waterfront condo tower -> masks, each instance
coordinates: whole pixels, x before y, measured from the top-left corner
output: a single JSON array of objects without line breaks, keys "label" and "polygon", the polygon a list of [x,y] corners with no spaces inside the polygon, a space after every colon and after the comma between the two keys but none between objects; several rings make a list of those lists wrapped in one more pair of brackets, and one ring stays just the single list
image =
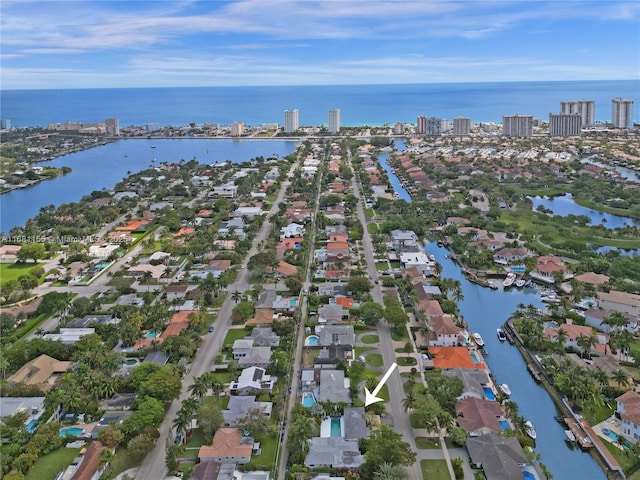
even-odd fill
[{"label": "waterfront condo tower", "polygon": [[292,133],[298,130],[299,126],[299,122],[298,109],[291,110],[284,110],[284,133]]},{"label": "waterfront condo tower", "polygon": [[105,124],[106,134],[110,136],[118,136],[120,135],[119,126],[119,120],[120,119],[116,118],[105,119]]},{"label": "waterfront condo tower", "polygon": [[618,98],[612,99],[612,123],[614,128],[631,128],[632,126],[633,100]]},{"label": "waterfront condo tower", "polygon": [[509,116],[503,116],[502,128],[503,128],[503,136],[522,137],[527,137],[532,135],[533,121],[533,117],[530,115],[511,115]]},{"label": "waterfront condo tower", "polygon": [[582,127],[587,127],[595,125],[595,102],[592,100],[578,100],[574,101],[560,101],[560,113],[568,115],[571,114],[580,114],[581,116]]},{"label": "waterfront condo tower", "polygon": [[549,114],[549,136],[579,136],[581,131],[582,123],[582,115],[578,112],[570,114]]},{"label": "waterfront condo tower", "polygon": [[455,117],[453,124],[454,131],[454,135],[461,135],[459,136],[469,135],[471,128],[471,119],[467,117]]},{"label": "waterfront condo tower", "polygon": [[442,119],[435,117],[428,117],[426,124],[426,130],[425,134],[429,136],[437,136],[441,135],[442,131]]},{"label": "waterfront condo tower", "polygon": [[340,108],[335,108],[328,111],[328,133],[340,133]]},{"label": "waterfront condo tower", "polygon": [[237,137],[243,135],[244,133],[244,123],[242,122],[235,121],[232,123],[231,130],[231,136]]},{"label": "waterfront condo tower", "polygon": [[426,134],[427,128],[427,117],[425,116],[419,116],[417,117],[416,130],[416,134],[422,135]]},{"label": "waterfront condo tower", "polygon": [[397,135],[403,135],[405,132],[405,124],[402,122],[396,122],[394,126],[394,134]]}]

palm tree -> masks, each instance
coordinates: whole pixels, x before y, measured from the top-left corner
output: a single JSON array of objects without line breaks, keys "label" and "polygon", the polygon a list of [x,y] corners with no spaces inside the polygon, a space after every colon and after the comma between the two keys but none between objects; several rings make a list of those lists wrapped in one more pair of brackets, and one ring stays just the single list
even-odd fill
[{"label": "palm tree", "polygon": [[416,400],[415,391],[412,389],[407,392],[406,397],[402,400],[402,404],[405,412],[406,412],[411,409],[415,406]]},{"label": "palm tree", "polygon": [[576,342],[581,349],[581,357],[584,358],[585,353],[590,359],[591,355],[591,349],[596,343],[596,339],[594,334],[588,335],[580,334],[576,341]]},{"label": "palm tree", "polygon": [[623,370],[619,369],[617,369],[612,376],[612,379],[617,383],[620,388],[623,388],[629,385],[630,381],[629,377],[627,375]]},{"label": "palm tree", "polygon": [[564,344],[565,342],[568,338],[568,334],[566,330],[562,327],[560,327],[557,332],[556,339],[559,344],[563,347],[561,352],[564,352]]},{"label": "palm tree", "polygon": [[394,465],[394,464],[385,462],[380,465],[374,475],[373,480],[403,480],[407,478],[406,473],[403,468],[399,465]]},{"label": "palm tree", "polygon": [[176,430],[176,434],[180,436],[182,442],[184,443],[186,440],[186,434],[188,426],[191,424],[191,416],[188,417],[184,411],[181,408],[176,415],[173,421],[173,425]]},{"label": "palm tree", "polygon": [[242,298],[242,293],[237,290],[235,290],[232,294],[231,299],[237,304]]},{"label": "palm tree", "polygon": [[201,376],[194,378],[194,383],[190,385],[188,389],[191,396],[195,398],[199,401],[205,396],[209,389],[209,380],[205,374]]}]

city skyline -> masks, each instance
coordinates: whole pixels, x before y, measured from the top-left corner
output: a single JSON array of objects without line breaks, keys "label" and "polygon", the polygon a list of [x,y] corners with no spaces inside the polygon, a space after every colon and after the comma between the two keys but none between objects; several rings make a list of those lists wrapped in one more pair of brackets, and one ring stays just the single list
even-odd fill
[{"label": "city skyline", "polygon": [[640,70],[640,43],[637,36],[640,5],[634,2],[461,2],[457,1],[415,2],[411,1],[391,2],[372,1],[318,2],[245,0],[230,2],[91,2],[21,2],[3,1],[1,21],[2,89],[192,86],[301,85],[577,80],[638,79]]}]

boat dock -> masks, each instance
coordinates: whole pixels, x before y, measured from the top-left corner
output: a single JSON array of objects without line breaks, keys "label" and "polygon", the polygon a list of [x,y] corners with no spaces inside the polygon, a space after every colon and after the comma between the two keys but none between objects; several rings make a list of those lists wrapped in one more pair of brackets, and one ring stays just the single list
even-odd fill
[{"label": "boat dock", "polygon": [[581,448],[585,449],[593,447],[593,443],[591,439],[587,433],[584,428],[579,422],[572,418],[563,418],[570,431],[575,435],[576,441],[580,446]]},{"label": "boat dock", "polygon": [[541,381],[540,373],[532,364],[528,363],[527,368],[529,372],[534,379],[536,383],[540,383]]}]

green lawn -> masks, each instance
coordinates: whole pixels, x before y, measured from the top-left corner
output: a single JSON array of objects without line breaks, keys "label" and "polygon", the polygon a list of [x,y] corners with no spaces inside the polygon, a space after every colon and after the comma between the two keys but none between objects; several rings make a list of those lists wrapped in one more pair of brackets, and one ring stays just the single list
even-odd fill
[{"label": "green lawn", "polygon": [[38,459],[26,476],[26,480],[54,480],[59,472],[64,470],[68,466],[70,465],[74,458],[79,455],[80,449],[74,448],[65,448],[63,447]]},{"label": "green lawn", "polygon": [[381,271],[387,271],[389,268],[389,264],[386,262],[375,262],[376,270]]},{"label": "green lawn", "polygon": [[370,234],[374,234],[378,233],[379,230],[378,225],[377,223],[370,223],[368,224],[367,225],[367,229]]},{"label": "green lawn", "polygon": [[408,340],[408,337],[406,328],[399,329],[392,328],[391,331],[392,339],[395,341],[399,341]]},{"label": "green lawn", "polygon": [[40,263],[36,264],[30,263],[14,263],[8,264],[2,263],[0,266],[0,286],[11,280],[17,280],[20,276],[28,274],[30,270],[31,270],[45,264]]},{"label": "green lawn", "polygon": [[374,349],[375,349],[375,347],[365,346],[356,346],[355,349],[355,353],[356,357],[358,357]]},{"label": "green lawn", "polygon": [[223,343],[224,344],[232,345],[236,341],[234,340],[242,339],[250,334],[243,328],[231,328],[228,332]]},{"label": "green lawn", "polygon": [[106,470],[101,478],[109,479],[114,478],[119,474],[129,469],[137,466],[141,464],[141,461],[130,455],[126,447],[119,447]]},{"label": "green lawn", "polygon": [[129,288],[134,283],[135,279],[131,277],[114,277],[106,283],[108,284],[106,285],[114,287],[117,289]]},{"label": "green lawn", "polygon": [[383,359],[381,354],[375,353],[370,353],[372,354],[365,355],[367,362],[370,366],[377,367],[383,366]]},{"label": "green lawn", "polygon": [[616,459],[619,463],[625,473],[629,471],[633,467],[636,460],[629,455],[625,454],[619,447],[612,442],[602,438],[601,439],[603,443],[609,451]]},{"label": "green lawn", "polygon": [[399,366],[413,366],[417,365],[417,360],[413,357],[397,357],[396,362]]},{"label": "green lawn", "polygon": [[416,445],[418,449],[442,449],[440,442],[436,439],[432,439],[424,437],[416,437],[415,439]]},{"label": "green lawn", "polygon": [[373,334],[367,334],[369,335],[364,335],[361,339],[362,343],[367,344],[375,344],[379,343],[379,338],[377,335]]},{"label": "green lawn", "polygon": [[278,439],[276,434],[269,434],[271,435],[264,436],[259,439],[261,448],[261,454],[257,456],[252,456],[251,463],[259,469],[270,470],[275,458],[276,448],[277,450]]},{"label": "green lawn", "polygon": [[423,480],[451,480],[447,466],[446,461],[444,460],[421,460],[420,464],[422,473]]},{"label": "green lawn", "polygon": [[374,210],[371,208],[366,208],[364,211],[365,217],[368,218],[373,218],[374,214]]},{"label": "green lawn", "polygon": [[602,404],[596,404],[592,402],[588,402],[583,405],[583,413],[585,417],[592,426],[603,421],[610,417],[614,413],[615,409],[615,401],[612,401],[613,406],[606,403],[602,402]]}]

